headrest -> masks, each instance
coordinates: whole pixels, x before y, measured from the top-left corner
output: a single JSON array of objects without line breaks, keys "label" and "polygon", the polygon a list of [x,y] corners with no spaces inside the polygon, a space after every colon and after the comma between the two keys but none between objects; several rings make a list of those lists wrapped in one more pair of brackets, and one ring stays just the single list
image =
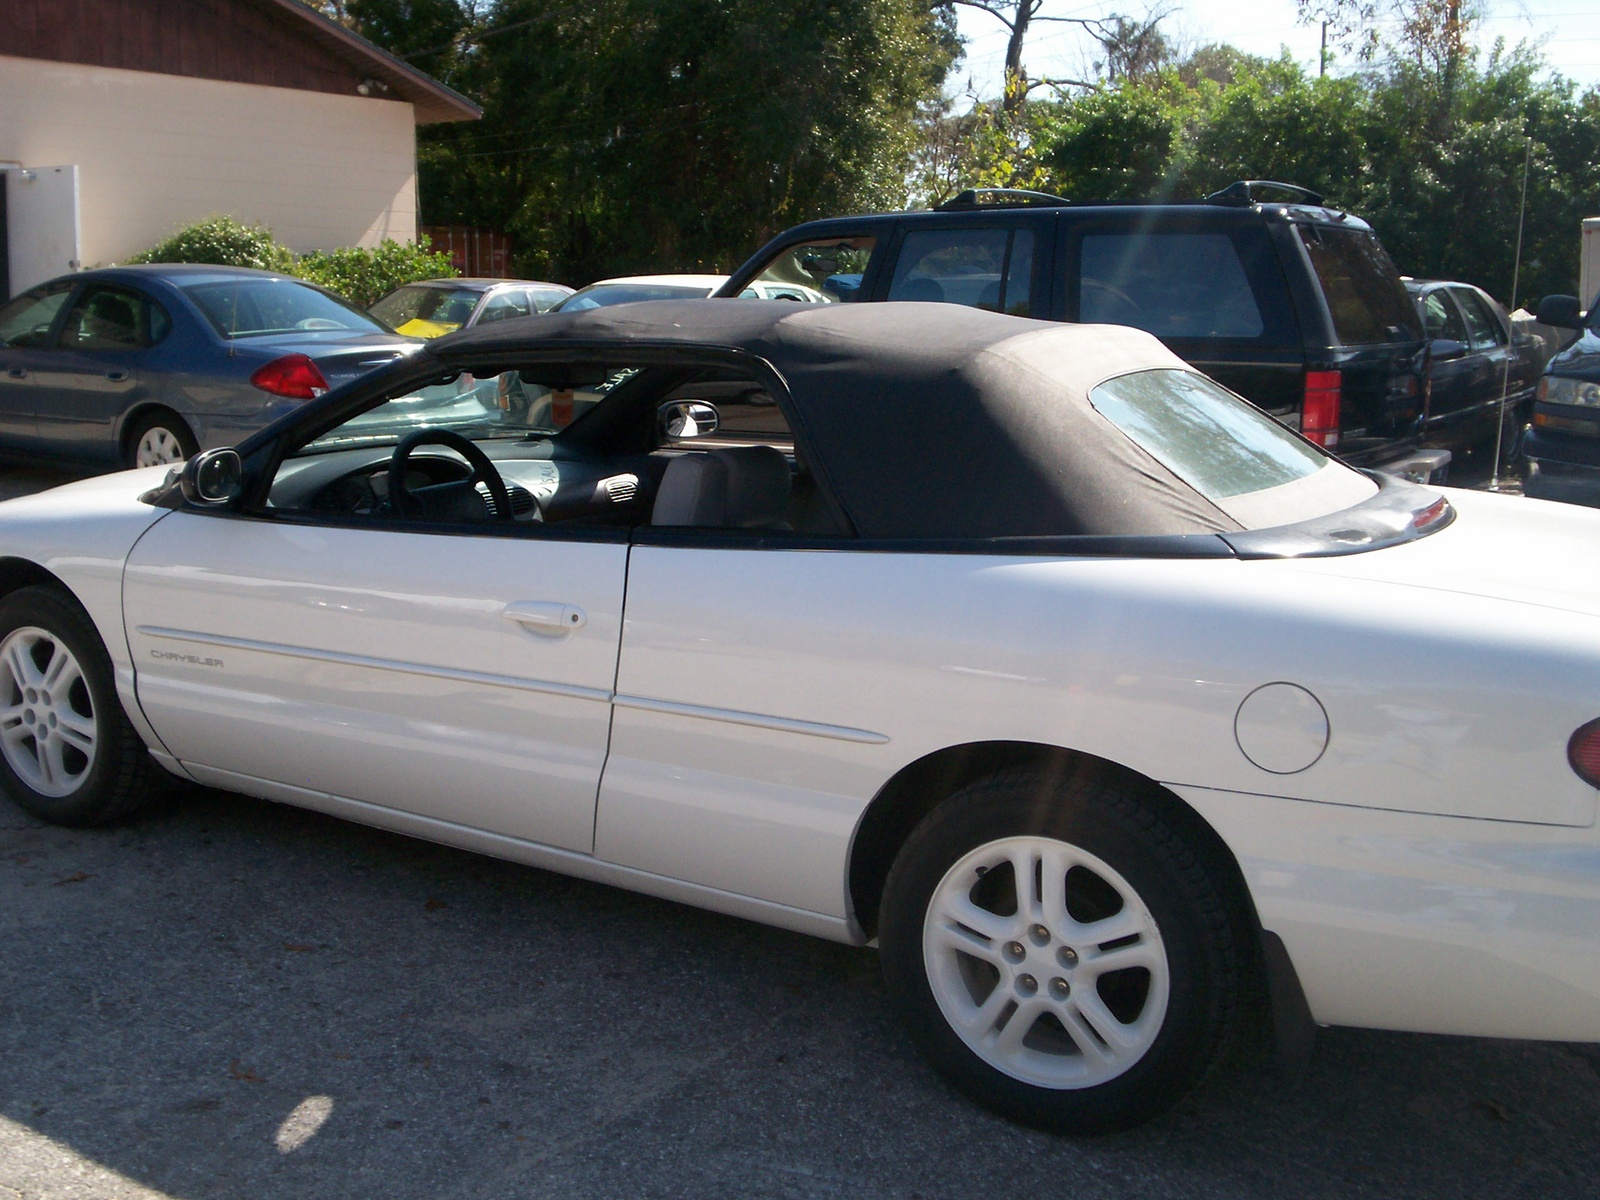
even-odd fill
[{"label": "headrest", "polygon": [[792,473],[784,454],[769,445],[690,452],[671,460],[658,491],[652,517],[653,525],[748,529],[779,528],[787,518]]}]

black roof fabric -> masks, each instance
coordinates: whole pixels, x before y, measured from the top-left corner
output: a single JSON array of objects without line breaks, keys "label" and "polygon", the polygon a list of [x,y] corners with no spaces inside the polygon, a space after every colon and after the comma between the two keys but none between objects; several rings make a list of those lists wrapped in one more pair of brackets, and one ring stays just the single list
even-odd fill
[{"label": "black roof fabric", "polygon": [[1098,414],[1088,402],[1088,391],[1109,377],[1151,368],[1192,370],[1151,335],[1121,326],[1067,325],[1016,318],[955,305],[906,303],[806,305],[754,299],[649,302],[511,320],[447,336],[433,343],[432,353],[453,361],[480,352],[573,345],[718,347],[761,357],[785,379],[814,458],[864,538],[952,538],[1072,535],[1152,535],[1232,532],[1242,528]]}]

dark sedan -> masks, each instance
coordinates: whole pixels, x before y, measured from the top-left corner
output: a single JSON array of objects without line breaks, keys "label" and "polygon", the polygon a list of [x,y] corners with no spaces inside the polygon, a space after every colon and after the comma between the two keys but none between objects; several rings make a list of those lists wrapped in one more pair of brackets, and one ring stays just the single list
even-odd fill
[{"label": "dark sedan", "polygon": [[1430,397],[1425,435],[1429,444],[1494,453],[1496,414],[1501,414],[1504,425],[1502,452],[1508,451],[1525,422],[1541,368],[1538,340],[1514,331],[1506,310],[1479,288],[1462,282],[1409,279],[1404,282],[1423,320],[1431,346]]},{"label": "dark sedan", "polygon": [[180,461],[202,448],[232,444],[304,401],[414,350],[421,343],[399,335],[330,292],[293,279],[259,271],[213,266],[164,264],[88,271],[40,284],[0,307],[0,451],[115,465],[144,466]]}]

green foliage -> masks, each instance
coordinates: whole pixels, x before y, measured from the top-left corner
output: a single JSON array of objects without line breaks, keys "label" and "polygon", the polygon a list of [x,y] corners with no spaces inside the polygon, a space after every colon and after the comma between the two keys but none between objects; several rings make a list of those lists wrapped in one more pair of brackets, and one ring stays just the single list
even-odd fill
[{"label": "green foliage", "polygon": [[[1525,52],[1492,54],[1483,65],[1464,55],[1449,73],[1401,56],[1362,74],[1343,78],[1313,78],[1287,58],[1269,62],[1207,49],[1162,77],[1032,107],[1033,152],[1044,171],[1043,187],[1079,200],[1198,198],[1241,178],[1276,179],[1312,187],[1373,225],[1403,273],[1466,280],[1509,300],[1524,157],[1531,145],[1525,243],[1517,302],[1528,304],[1544,293],[1574,291],[1581,217],[1600,211],[1600,90],[1579,94],[1572,83],[1542,77],[1539,59]],[[954,176],[975,181],[985,166],[975,154]]]},{"label": "green foliage", "polygon": [[195,263],[252,268],[303,278],[342,295],[363,309],[400,284],[425,279],[450,278],[458,275],[448,255],[431,251],[427,238],[416,244],[385,239],[376,249],[342,248],[327,252],[313,251],[300,258],[275,240],[270,229],[259,225],[246,225],[226,216],[214,217],[179,230],[162,243],[128,259],[133,263]]},{"label": "green foliage", "polygon": [[401,243],[386,238],[376,249],[342,248],[330,252],[312,251],[299,260],[295,273],[302,278],[345,296],[359,307],[366,308],[393,289],[412,281],[454,277],[457,273],[447,253],[431,252],[427,238],[418,243]]},{"label": "green foliage", "polygon": [[489,226],[514,236],[520,272],[577,284],[608,274],[730,269],[778,230],[808,218],[903,205],[916,135],[917,106],[935,97],[958,50],[949,8],[919,0],[610,0],[553,5],[541,0],[498,0],[475,32],[476,43],[453,80],[484,104],[483,122],[424,129],[418,155],[422,206],[431,221]]},{"label": "green foliage", "polygon": [[1044,157],[1050,176],[1050,188],[1075,199],[1136,200],[1171,194],[1169,172],[1177,162],[1184,134],[1183,112],[1168,99],[1140,86],[1091,93],[1075,104],[1060,106],[1058,119],[1052,123],[1045,139],[1050,148]]},{"label": "green foliage", "polygon": [[276,242],[270,230],[260,225],[247,225],[226,216],[214,216],[179,230],[159,244],[129,259],[130,263],[193,263],[242,267],[281,272],[292,272],[295,257],[290,250]]}]

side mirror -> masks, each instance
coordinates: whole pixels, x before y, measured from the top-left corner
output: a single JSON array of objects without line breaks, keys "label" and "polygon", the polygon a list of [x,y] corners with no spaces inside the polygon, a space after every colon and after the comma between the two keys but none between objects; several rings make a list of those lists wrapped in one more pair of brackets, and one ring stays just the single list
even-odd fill
[{"label": "side mirror", "polygon": [[1464,355],[1468,348],[1466,344],[1458,340],[1447,338],[1432,339],[1431,346],[1432,358],[1436,361],[1446,361],[1455,359]]},{"label": "side mirror", "polygon": [[204,507],[216,507],[228,505],[243,493],[243,471],[241,456],[234,449],[217,449],[203,452],[189,459],[184,465],[179,482],[185,502]]},{"label": "side mirror", "polygon": [[720,416],[715,406],[702,401],[680,400],[664,403],[658,410],[658,427],[661,437],[668,440],[678,440],[707,436],[720,427]]},{"label": "side mirror", "polygon": [[1582,313],[1579,299],[1575,296],[1565,295],[1545,296],[1539,303],[1536,319],[1539,323],[1555,327],[1577,330],[1582,329]]}]

